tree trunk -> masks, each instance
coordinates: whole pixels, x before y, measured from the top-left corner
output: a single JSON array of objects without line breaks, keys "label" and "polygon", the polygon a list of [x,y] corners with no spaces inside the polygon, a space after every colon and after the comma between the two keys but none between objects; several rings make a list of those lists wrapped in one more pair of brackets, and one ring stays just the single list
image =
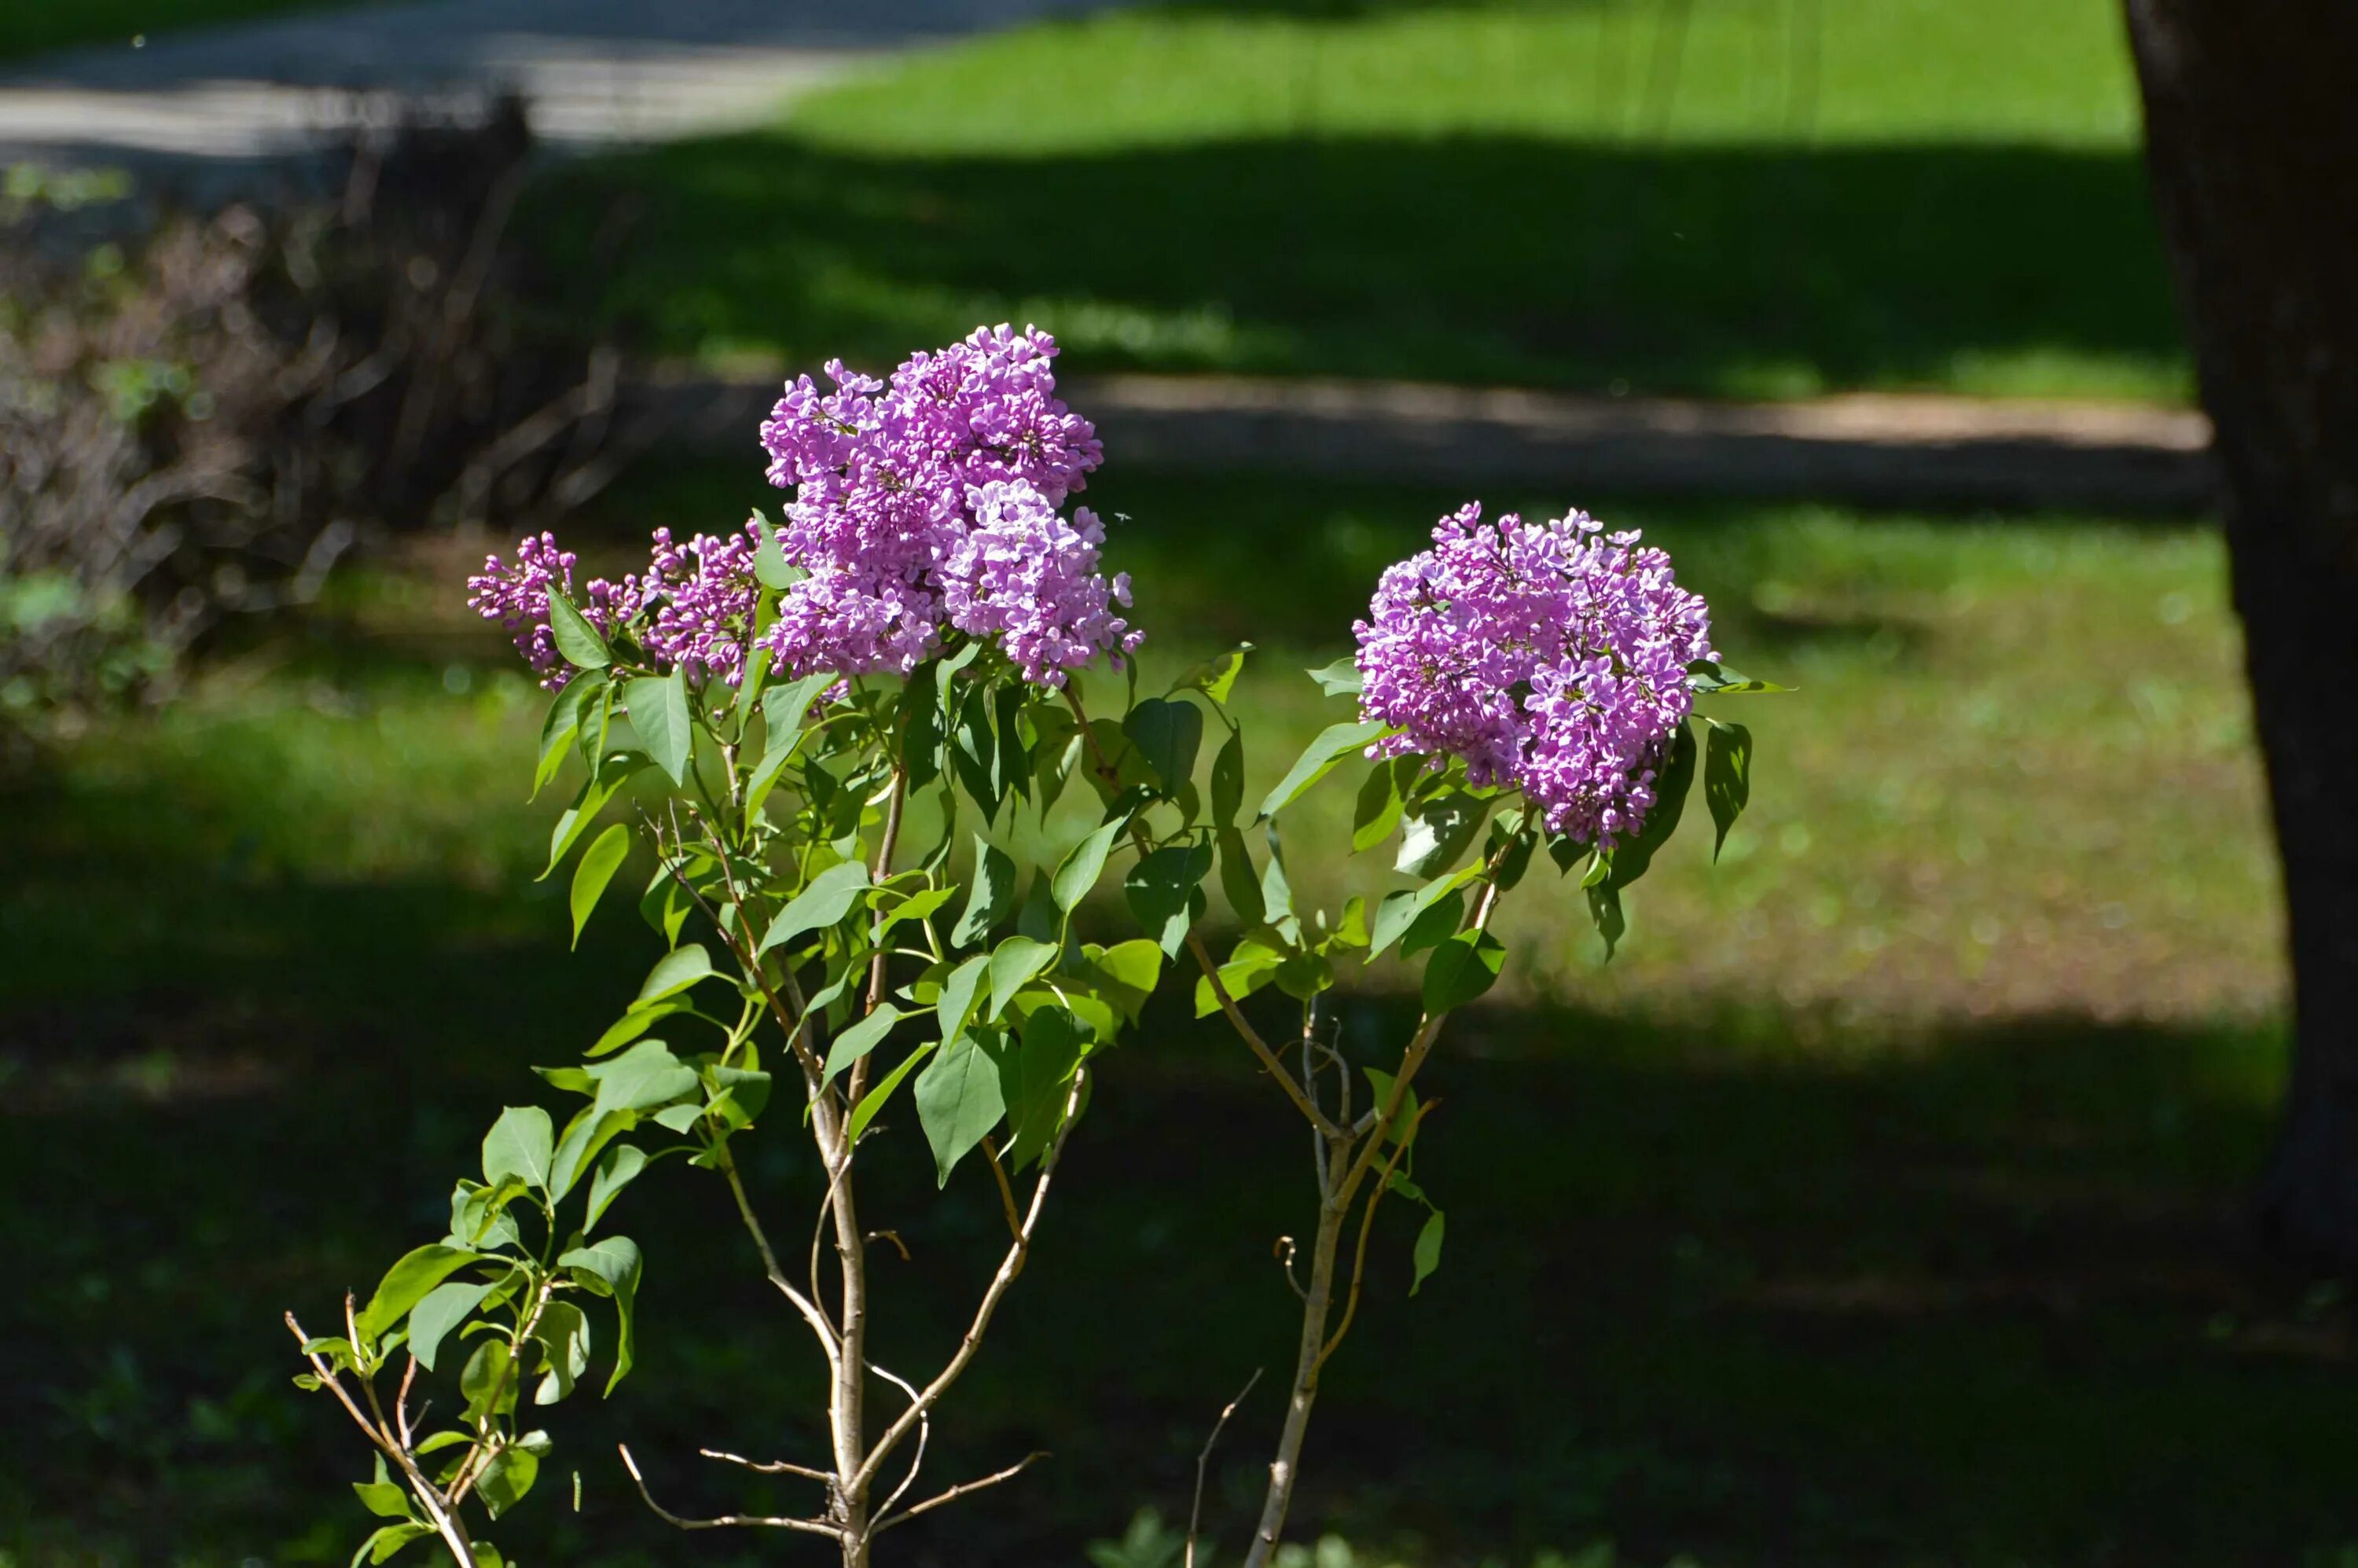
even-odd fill
[{"label": "tree trunk", "polygon": [[2226,483],[2225,532],[2285,881],[2294,977],[2295,1056],[2290,1088],[2261,1210],[2269,1238],[2297,1257],[2344,1266],[2358,1264],[2358,724],[2347,712],[2358,651],[2358,5],[2351,0],[2125,0],[2145,103],[2149,172]]}]

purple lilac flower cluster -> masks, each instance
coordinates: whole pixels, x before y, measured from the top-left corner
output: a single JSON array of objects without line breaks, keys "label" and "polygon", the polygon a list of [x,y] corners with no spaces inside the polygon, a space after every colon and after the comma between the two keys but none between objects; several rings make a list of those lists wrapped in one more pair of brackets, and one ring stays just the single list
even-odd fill
[{"label": "purple lilac flower cluster", "polygon": [[[1092,427],[1055,396],[1053,338],[1001,325],[936,353],[916,353],[883,383],[829,363],[830,392],[799,377],[761,430],[773,483],[797,491],[776,537],[784,560],[806,574],[782,594],[777,620],[758,640],[785,672],[907,673],[953,630],[1001,645],[1033,683],[1054,687],[1099,655],[1127,656],[1143,639],[1114,609],[1130,604],[1127,573],[1108,579],[1098,568],[1103,524],[1085,507],[1066,521],[1058,510],[1103,458]],[[546,535],[521,542],[513,567],[493,556],[470,582],[470,608],[506,627],[545,686],[558,690],[570,676],[547,623],[551,585],[577,601],[603,635],[628,622],[654,664],[734,685],[742,680],[759,595],[753,563],[766,526],[756,518],[737,534],[678,543],[658,529],[646,574],[573,589],[574,557]]]},{"label": "purple lilac flower cluster", "polygon": [[1061,687],[1067,672],[1102,654],[1127,655],[1142,639],[1112,608],[1130,603],[1126,574],[1107,581],[1098,568],[1102,526],[1084,509],[1068,524],[1057,511],[1103,458],[1092,427],[1055,396],[1054,339],[1033,328],[1018,334],[1002,324],[937,352],[913,355],[884,384],[829,363],[830,392],[803,376],[791,385],[761,431],[773,484],[796,489],[779,542],[787,561],[811,574],[785,594],[773,648],[786,668],[907,671],[937,643],[944,625],[1001,643],[1034,684]]},{"label": "purple lilac flower cluster", "polygon": [[520,540],[514,567],[508,567],[495,555],[488,557],[482,572],[469,579],[469,608],[508,631],[520,653],[548,690],[562,689],[573,673],[557,651],[549,619],[549,592],[553,584],[569,599],[580,598],[585,618],[605,636],[637,614],[644,598],[638,579],[627,577],[620,586],[602,579],[590,579],[582,596],[576,596],[572,579],[577,555],[560,548],[552,534]]},{"label": "purple lilac flower cluster", "polygon": [[1433,547],[1388,568],[1357,632],[1364,717],[1401,727],[1371,753],[1449,752],[1466,760],[1471,783],[1518,787],[1554,832],[1608,848],[1640,827],[1654,800],[1651,784],[1667,739],[1691,710],[1687,665],[1714,655],[1704,599],[1676,585],[1666,553],[1640,544],[1636,531],[1605,535],[1601,524],[1580,511],[1544,524],[1526,524],[1514,514],[1485,525],[1477,503],[1436,524]]}]

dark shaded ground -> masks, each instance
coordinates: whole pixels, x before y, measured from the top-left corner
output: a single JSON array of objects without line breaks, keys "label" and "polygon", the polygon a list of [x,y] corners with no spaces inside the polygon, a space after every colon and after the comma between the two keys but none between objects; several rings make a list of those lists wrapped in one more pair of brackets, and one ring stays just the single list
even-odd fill
[{"label": "dark shaded ground", "polygon": [[[1693,508],[1660,522],[1732,643],[1809,689],[1761,729],[1769,778],[1721,871],[1659,868],[1636,900],[1641,922],[1613,970],[1574,982],[1580,1011],[1513,989],[1476,1010],[1436,1062],[1418,1179],[1451,1214],[1442,1271],[1405,1299],[1412,1216],[1389,1212],[1354,1336],[1330,1374],[1296,1538],[1347,1532],[1372,1562],[1520,1565],[1608,1541],[1644,1564],[2306,1564],[2358,1540],[2347,1310],[2246,1250],[2238,1204],[2264,1151],[2282,1042],[2266,1025],[2103,1022],[2101,968],[2136,945],[2145,1005],[2195,1019],[2266,990],[2167,988],[2202,965],[2247,972],[2222,928],[2265,928],[2267,891],[2240,872],[2240,782],[2198,790],[2195,730],[2158,728],[2089,765],[2115,768],[2184,816],[2138,827],[2142,798],[2076,805],[2147,840],[2072,838],[2064,797],[2085,773],[2016,764],[2120,723],[2107,693],[2158,680],[2206,715],[2232,676],[2213,567],[2187,531],[2022,524],[2016,528]],[[457,604],[449,564],[382,585],[349,622],[331,616],[222,682],[252,684],[146,726],[98,732],[66,766],[0,794],[0,1562],[50,1565],[342,1563],[365,1517],[343,1488],[367,1474],[357,1440],[326,1401],[297,1395],[280,1312],[323,1321],[399,1252],[440,1232],[450,1184],[501,1103],[546,1098],[525,1067],[569,1059],[612,1014],[652,959],[654,939],[625,914],[564,951],[562,892],[519,869],[557,807],[521,806],[524,748],[538,717],[503,652]],[[1038,1253],[936,1435],[928,1477],[946,1483],[1047,1447],[1056,1454],[1005,1492],[887,1538],[899,1561],[961,1568],[1076,1563],[1089,1540],[1119,1534],[1134,1509],[1181,1513],[1211,1418],[1257,1366],[1271,1378],[1238,1415],[1213,1488],[1214,1533],[1240,1541],[1277,1414],[1292,1307],[1272,1240],[1305,1226],[1307,1152],[1238,1051],[1167,1012],[1107,1065]],[[559,1449],[500,1542],[542,1565],[820,1561],[811,1544],[654,1524],[629,1494],[612,1443],[648,1460],[660,1497],[681,1510],[795,1505],[692,1457],[698,1445],[808,1457],[806,1338],[763,1285],[719,1195],[700,1172],[659,1166],[617,1208],[615,1224],[646,1245],[640,1368],[610,1402],[577,1399],[553,1422]],[[1109,474],[1089,499],[1137,514],[1120,558],[1153,582],[1156,625],[1325,637],[1451,497]],[[886,1364],[914,1373],[945,1353],[998,1243],[996,1204],[971,1169],[937,1206],[914,1127],[893,1129],[870,1222],[899,1228],[914,1255],[883,1268]],[[2023,1002],[1958,968],[1972,919],[2038,907],[2045,880],[2080,900],[2126,898],[2125,930],[2058,914],[2045,936],[2016,934],[1982,951],[2037,994]],[[609,526],[726,524],[758,480],[705,474],[617,495]],[[2098,892],[2133,852],[2135,881],[2160,886],[2161,840],[2234,853],[2198,871],[2204,923],[2171,925],[2133,892]],[[776,1230],[798,1238],[818,1191],[784,1124],[744,1152]],[[1321,723],[1293,666],[1308,653],[1273,646],[1249,673],[1254,724]],[[1859,959],[1850,939],[1908,899],[1939,940]],[[1923,819],[1852,791],[1930,767]],[[1710,888],[1766,878],[1766,897],[1742,917],[1704,901]],[[2066,617],[2082,649],[2068,682],[2043,615]],[[1384,1001],[1353,1004],[1352,1039],[1401,1022]],[[1950,838],[1988,832],[1986,871],[1961,866]],[[1860,995],[1906,1002],[1891,1018],[1843,1014]],[[1971,713],[2003,708],[2017,729],[1980,729]]]},{"label": "dark shaded ground", "polygon": [[[1065,334],[1075,366],[1384,376],[1605,389],[1780,395],[1843,388],[1974,384],[1974,355],[2104,356],[2136,366],[2118,391],[2165,391],[2183,355],[2136,156],[2024,145],[1827,148],[1651,147],[1502,137],[1285,139],[1021,157],[897,157],[852,154],[782,133],[704,141],[563,171],[538,212],[581,255],[619,196],[638,214],[631,256],[611,291],[611,313],[665,352],[769,346],[807,363],[840,352],[856,363],[894,363],[912,345],[961,335],[977,320],[1033,315]],[[1086,326],[1092,304],[1141,316],[1135,334]]]},{"label": "dark shaded ground", "polygon": [[[1711,1029],[1492,1007],[1467,1020],[1432,1085],[1446,1100],[1418,1174],[1453,1215],[1445,1268],[1414,1303],[1402,1300],[1405,1228],[1388,1246],[1317,1431],[1303,1519],[1434,1563],[1476,1563],[1610,1538],[1631,1558],[1740,1563],[2287,1563],[2358,1535],[2348,1406],[2357,1390],[2342,1310],[2244,1255],[2234,1198],[2266,1129],[2229,1065],[2270,1043],[2057,1018],[1947,1033],[1914,1053],[1797,1053],[1777,1020],[1730,1016]],[[280,1309],[328,1316],[337,1293],[440,1226],[441,1194],[500,1100],[526,1093],[525,1063],[564,1059],[633,986],[649,941],[616,922],[568,962],[550,904],[439,885],[322,886],[196,860],[140,869],[82,848],[40,800],[16,800],[6,935],[20,969],[0,1030],[6,1081],[0,1237],[14,1279],[0,1327],[0,1521],[19,1563],[341,1561],[359,1519],[339,1487],[363,1469],[334,1411],[291,1393]],[[1044,1446],[1058,1457],[1015,1490],[894,1541],[909,1562],[1068,1562],[1142,1503],[1177,1510],[1208,1418],[1252,1368],[1282,1360],[1290,1303],[1267,1248],[1303,1219],[1293,1129],[1226,1044],[1173,1020],[1109,1065],[1036,1264],[938,1436],[929,1473],[947,1479]],[[525,1563],[730,1562],[792,1553],[781,1541],[669,1535],[628,1500],[609,1443],[627,1434],[680,1509],[764,1495],[679,1457],[699,1444],[796,1455],[812,1367],[699,1173],[673,1168],[629,1195],[623,1224],[651,1252],[642,1368],[610,1404],[566,1407],[555,1484],[501,1538]],[[994,1243],[995,1206],[974,1182],[936,1209],[911,1130],[867,1204],[915,1253],[883,1309],[886,1353],[913,1368],[943,1351]],[[1239,1415],[1219,1467],[1220,1528],[1236,1534],[1277,1405],[1262,1398]],[[154,914],[92,950],[58,952],[40,934],[56,900],[95,898]],[[757,1184],[783,1217],[816,1207],[812,1177],[769,1138]],[[582,1513],[563,1507],[572,1466],[583,1470]]]}]

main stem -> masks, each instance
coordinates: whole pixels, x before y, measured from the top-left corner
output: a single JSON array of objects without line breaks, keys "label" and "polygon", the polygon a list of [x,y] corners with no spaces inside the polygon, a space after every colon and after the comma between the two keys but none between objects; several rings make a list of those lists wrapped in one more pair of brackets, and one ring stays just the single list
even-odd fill
[{"label": "main stem", "polygon": [[864,1424],[865,1346],[867,1303],[863,1239],[860,1227],[850,1165],[852,1152],[836,1105],[822,1099],[813,1118],[834,1189],[832,1203],[837,1256],[841,1272],[839,1341],[829,1413],[837,1472],[837,1509],[845,1568],[865,1568],[869,1561],[870,1529],[867,1487],[860,1478],[867,1450]]},{"label": "main stem", "polygon": [[[1336,1259],[1351,1197],[1339,1180],[1322,1194],[1317,1228],[1312,1252],[1310,1279],[1305,1291],[1302,1333],[1284,1424],[1270,1473],[1270,1482],[1260,1519],[1245,1561],[1245,1568],[1266,1568],[1282,1537],[1298,1474],[1300,1455],[1315,1397],[1333,1300]],[[1349,1159],[1348,1138],[1328,1140],[1325,1152],[1328,1170],[1339,1173]]]},{"label": "main stem", "polygon": [[[830,1422],[836,1446],[838,1509],[845,1568],[868,1568],[871,1534],[866,1471],[868,1452],[864,1425],[865,1347],[867,1303],[863,1237],[859,1222],[851,1166],[855,1150],[845,1130],[849,1108],[856,1107],[865,1091],[870,1062],[866,1057],[853,1066],[842,1100],[822,1099],[813,1118],[828,1167],[841,1288],[839,1325],[840,1352],[836,1361]],[[906,788],[906,770],[896,766],[872,875],[879,882],[889,877],[902,822]],[[882,998],[886,976],[886,954],[880,948],[872,959],[865,1005],[871,1013]]]}]

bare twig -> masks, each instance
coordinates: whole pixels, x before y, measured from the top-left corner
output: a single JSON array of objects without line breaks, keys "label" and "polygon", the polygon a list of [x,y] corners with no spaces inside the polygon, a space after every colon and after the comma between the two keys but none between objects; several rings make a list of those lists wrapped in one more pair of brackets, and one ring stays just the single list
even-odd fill
[{"label": "bare twig", "polygon": [[1278,1238],[1272,1249],[1273,1255],[1281,1259],[1287,1282],[1298,1298],[1307,1300],[1306,1292],[1294,1272],[1294,1264],[1298,1249],[1293,1238],[1288,1234]]},{"label": "bare twig", "polygon": [[1011,1235],[1020,1241],[1022,1237],[1022,1227],[1013,1190],[993,1138],[986,1134],[980,1144],[995,1179]]},{"label": "bare twig", "polygon": [[834,1478],[829,1473],[784,1461],[756,1462],[737,1454],[708,1449],[698,1450],[700,1456],[715,1461],[735,1465],[757,1473],[791,1475],[830,1484]]},{"label": "bare twig", "polygon": [[[290,1310],[283,1317],[322,1387],[330,1391],[348,1415],[374,1445],[396,1465],[460,1568],[475,1568],[475,1560],[465,1531],[460,1528],[456,1510],[425,1476],[406,1446],[395,1441],[392,1433],[369,1421],[344,1388],[338,1374],[320,1357],[308,1349],[311,1338]],[[348,1295],[347,1319],[350,1324],[352,1312]],[[351,1341],[357,1350],[357,1337]]]},{"label": "bare twig", "polygon": [[[892,1509],[914,1484],[921,1469],[929,1442],[930,1420],[921,1416],[916,1447],[908,1471],[900,1484],[875,1512],[871,1534],[882,1528],[882,1521],[890,1517]],[[914,1404],[920,1397],[919,1391],[910,1382],[879,1365],[870,1362],[870,1370],[890,1381],[903,1391]]]},{"label": "bare twig", "polygon": [[1200,1530],[1200,1518],[1208,1461],[1228,1422],[1240,1404],[1250,1393],[1262,1374],[1262,1368],[1257,1368],[1246,1384],[1220,1412],[1199,1455],[1194,1496],[1185,1542],[1184,1568],[1195,1568],[1196,1549]]},{"label": "bare twig", "polygon": [[875,1533],[908,1521],[968,1494],[1008,1480],[1037,1462],[1050,1456],[1044,1450],[1028,1455],[1017,1464],[989,1476],[957,1485],[875,1526]]},{"label": "bare twig", "polygon": [[654,1499],[627,1444],[618,1444],[618,1451],[646,1507],[664,1521],[684,1530],[740,1527],[785,1529],[841,1540],[841,1530],[825,1520],[784,1517],[727,1515],[706,1519],[687,1519],[670,1512]]},{"label": "bare twig", "polygon": [[1436,1098],[1419,1106],[1405,1134],[1397,1141],[1364,1206],[1343,1319],[1320,1352],[1318,1362],[1320,1368],[1334,1353],[1351,1327],[1360,1298],[1373,1217],[1393,1174],[1413,1140],[1424,1116],[1442,1102]]},{"label": "bare twig", "polygon": [[[913,1406],[893,1422],[855,1471],[846,1490],[855,1496],[863,1493],[886,1458],[920,1422],[971,1362],[1001,1300],[1023,1267],[1064,1146],[1071,1131],[1087,1078],[1085,1068],[1076,1076],[1065,1104],[1063,1123],[1042,1162],[1022,1225],[984,1293],[972,1322],[948,1362],[922,1392]],[[947,1499],[947,1494],[925,1508]],[[914,1509],[899,1518],[914,1517]]]},{"label": "bare twig", "polygon": [[718,1163],[735,1199],[741,1221],[754,1243],[770,1282],[784,1294],[804,1318],[817,1337],[831,1369],[838,1363],[838,1338],[831,1322],[813,1299],[804,1296],[784,1272],[763,1228],[752,1208],[739,1171],[726,1143],[716,1144]]}]

